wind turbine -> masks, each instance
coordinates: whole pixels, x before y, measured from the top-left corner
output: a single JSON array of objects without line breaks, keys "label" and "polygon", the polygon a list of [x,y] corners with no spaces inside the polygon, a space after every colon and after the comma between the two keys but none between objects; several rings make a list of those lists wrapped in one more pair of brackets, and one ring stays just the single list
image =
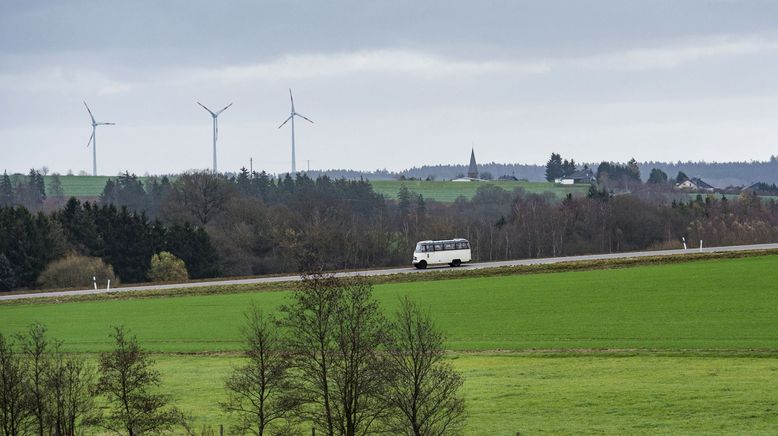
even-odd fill
[{"label": "wind turbine", "polygon": [[295,138],[294,117],[298,116],[302,118],[311,123],[313,123],[313,121],[303,115],[296,112],[294,106],[294,102],[291,89],[289,89],[291,105],[291,112],[289,117],[278,127],[279,129],[291,120],[292,146],[292,161],[291,174],[294,175],[296,174],[296,168],[295,145]]},{"label": "wind turbine", "polygon": [[88,148],[91,143],[93,150],[93,176],[97,176],[96,153],[96,127],[100,125],[115,125],[115,123],[105,122],[96,122],[96,121],[90,109],[84,100],[84,104],[90,116],[92,123],[92,133],[87,145]]},{"label": "wind turbine", "polygon": [[196,103],[210,113],[213,119],[213,172],[217,174],[217,154],[216,147],[218,132],[218,116],[232,105],[234,103],[231,103],[220,110],[216,112],[211,111],[211,110],[199,102]]}]

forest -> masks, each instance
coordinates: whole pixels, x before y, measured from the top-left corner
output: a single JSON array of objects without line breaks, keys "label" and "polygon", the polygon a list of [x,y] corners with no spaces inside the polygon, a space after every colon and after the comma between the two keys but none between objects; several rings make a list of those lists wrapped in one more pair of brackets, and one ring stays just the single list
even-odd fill
[{"label": "forest", "polygon": [[[654,167],[669,174],[686,173],[690,177],[699,177],[719,188],[734,186],[746,187],[754,183],[762,182],[770,184],[778,183],[778,156],[771,156],[767,161],[734,162],[706,162],[702,161],[672,162],[646,161],[636,163],[643,174],[647,176]],[[325,175],[335,178],[357,179],[363,177],[372,180],[406,178],[441,180],[450,180],[467,173],[468,167],[463,157],[463,163],[458,165],[426,165],[395,172],[384,169],[372,171],[338,170],[314,170],[308,171],[309,176],[314,177]],[[511,163],[479,162],[479,171],[489,174],[495,179],[502,177],[512,177],[534,181],[545,180],[545,167],[541,165]],[[580,161],[594,169],[600,163]]]},{"label": "forest", "polygon": [[[91,286],[91,273],[85,283],[44,279],[58,276],[50,271],[64,259],[98,260],[123,284],[165,279],[152,272],[152,257],[164,252],[184,265],[186,277],[194,279],[298,272],[315,268],[333,270],[409,265],[414,245],[420,240],[462,237],[471,241],[474,262],[681,247],[681,237],[689,241],[703,240],[706,246],[772,242],[778,241],[778,204],[750,192],[729,198],[716,194],[691,196],[672,192],[671,183],[653,174],[651,183],[642,183],[637,169],[615,165],[597,168],[602,184],[591,186],[587,195],[562,197],[518,191],[510,192],[490,184],[481,185],[472,199],[461,197],[452,203],[434,202],[403,187],[394,201],[375,193],[368,181],[309,177],[304,174],[279,178],[242,169],[235,177],[195,171],[179,175],[173,183],[165,177],[145,181],[129,173],[108,181],[100,198],[92,202],[70,198],[52,210],[44,206],[46,194],[36,170],[9,192],[0,179],[0,290]],[[612,187],[628,186],[628,191]]]}]

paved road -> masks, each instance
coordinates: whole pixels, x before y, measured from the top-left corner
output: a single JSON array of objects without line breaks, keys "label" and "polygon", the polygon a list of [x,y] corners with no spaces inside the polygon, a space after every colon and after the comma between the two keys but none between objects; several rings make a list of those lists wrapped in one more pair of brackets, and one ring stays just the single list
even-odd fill
[{"label": "paved road", "polygon": [[[377,276],[399,274],[424,273],[432,271],[450,271],[464,269],[470,270],[508,266],[534,265],[593,260],[614,259],[624,259],[655,256],[674,256],[695,253],[731,252],[736,251],[754,251],[778,249],[778,243],[766,244],[703,248],[703,249],[649,251],[576,256],[477,263],[464,265],[458,269],[446,267],[418,270],[412,267],[344,272],[336,273],[338,277],[361,276]],[[287,282],[300,280],[300,276],[278,276],[274,277],[261,277],[248,279],[226,280],[173,284],[149,285],[117,288],[108,290],[104,289],[93,289],[66,291],[29,293],[10,295],[0,295],[0,301],[34,298],[60,297],[97,294],[112,292],[128,292],[206,287],[229,285],[267,283]]]}]

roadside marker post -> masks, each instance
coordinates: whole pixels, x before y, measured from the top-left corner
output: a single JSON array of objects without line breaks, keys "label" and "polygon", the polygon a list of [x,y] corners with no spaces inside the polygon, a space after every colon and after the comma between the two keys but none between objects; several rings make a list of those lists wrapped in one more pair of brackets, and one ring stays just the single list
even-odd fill
[{"label": "roadside marker post", "polygon": [[97,277],[93,276],[93,282],[94,290],[97,290],[96,278]]},{"label": "roadside marker post", "polygon": [[682,237],[683,244],[684,250],[687,250],[687,244],[685,238],[686,237]]},{"label": "roadside marker post", "polygon": [[699,249],[701,253],[703,250],[703,240],[700,240],[700,245]]}]

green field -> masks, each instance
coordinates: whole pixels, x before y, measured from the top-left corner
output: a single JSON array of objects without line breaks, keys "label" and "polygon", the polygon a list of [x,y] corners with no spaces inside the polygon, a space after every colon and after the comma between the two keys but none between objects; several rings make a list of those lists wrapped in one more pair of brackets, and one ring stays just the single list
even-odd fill
[{"label": "green field", "polygon": [[[389,313],[404,294],[431,310],[438,326],[447,334],[452,363],[466,376],[464,393],[469,405],[468,434],[563,433],[773,433],[778,423],[778,255],[734,258],[613,269],[382,284],[375,286],[375,295]],[[197,416],[198,425],[228,423],[215,404],[221,399],[223,379],[240,358],[230,352],[240,349],[238,334],[242,313],[251,301],[271,312],[288,297],[287,291],[88,301],[53,304],[30,303],[0,304],[0,332],[16,333],[36,319],[48,325],[52,336],[64,340],[69,351],[97,352],[109,348],[109,326],[125,324],[156,356],[166,384],[181,407]]]},{"label": "green field", "polygon": [[[510,192],[519,187],[530,193],[552,193],[558,198],[562,198],[570,193],[577,195],[585,195],[589,189],[588,185],[566,186],[543,182],[507,181],[462,182],[407,180],[372,180],[371,183],[375,191],[390,199],[396,199],[400,188],[404,185],[410,190],[423,195],[425,199],[443,202],[452,202],[460,196],[472,198],[479,186],[486,184],[498,186]],[[101,194],[106,182],[110,178],[114,179],[118,176],[69,176],[61,175],[60,179],[66,197],[72,196],[81,197],[96,197]],[[762,196],[763,201],[778,200],[776,196]],[[51,176],[44,176],[47,187],[51,181]],[[727,199],[736,199],[739,195],[727,194]],[[693,200],[699,194],[693,193],[688,195]],[[713,194],[717,198],[721,198],[721,194]],[[145,177],[139,178],[145,182]],[[13,181],[18,179],[12,176]]]},{"label": "green field", "polygon": [[[452,202],[459,196],[470,198],[474,195],[478,187],[487,183],[495,185],[511,192],[517,187],[521,187],[527,191],[535,193],[550,192],[561,198],[568,193],[586,194],[589,186],[564,186],[543,182],[494,181],[486,182],[413,181],[383,180],[370,181],[376,192],[383,194],[387,198],[396,198],[401,186],[405,185],[412,191],[422,194],[425,198],[445,202]],[[101,194],[107,180],[118,176],[71,176],[61,175],[60,180],[66,196],[87,197],[95,197]],[[44,176],[47,187],[51,181],[51,176]],[[145,177],[141,177],[141,181],[145,181]]]},{"label": "green field", "polygon": [[567,186],[557,185],[552,183],[542,182],[505,181],[471,182],[427,181],[375,180],[370,182],[373,186],[374,190],[388,198],[396,199],[399,191],[403,185],[410,190],[420,194],[425,198],[443,202],[453,202],[457,197],[462,196],[472,198],[479,186],[490,184],[501,187],[510,193],[518,187],[532,193],[541,193],[548,192],[553,193],[556,197],[561,198],[570,193],[585,195],[589,189],[588,185]]},{"label": "green field", "polygon": [[[390,313],[401,297],[407,294],[422,306],[430,308],[437,323],[448,335],[448,348],[455,350],[598,349],[719,349],[732,350],[775,348],[778,340],[778,255],[748,258],[709,260],[618,269],[382,284],[375,287],[375,295]],[[58,304],[0,304],[1,331],[16,332],[35,319],[48,323],[53,335],[65,340],[71,349],[82,351],[104,350],[109,344],[106,335],[111,325],[123,324],[132,329],[150,350],[162,352],[231,351],[239,348],[238,333],[242,312],[251,301],[271,312],[289,296],[284,291],[175,297],[77,302]]]},{"label": "green field", "polygon": [[[778,358],[667,357],[657,356],[605,357],[600,356],[544,357],[513,355],[454,355],[452,363],[465,379],[463,394],[467,400],[468,414],[466,433],[470,435],[561,434],[691,434],[774,434],[778,424],[778,412],[775,405],[778,398]],[[237,357],[214,356],[158,356],[158,367],[181,408],[197,416],[197,426],[226,424],[228,420],[214,403],[223,398],[223,378],[239,361]]]},{"label": "green field", "polygon": [[[98,176],[60,175],[59,178],[66,197],[74,196],[77,197],[96,197],[101,194],[105,186],[106,181],[111,178],[116,179],[118,176]],[[44,180],[47,190],[52,180],[52,176],[44,176]],[[19,180],[20,176],[12,176],[12,182],[15,183]]]}]

